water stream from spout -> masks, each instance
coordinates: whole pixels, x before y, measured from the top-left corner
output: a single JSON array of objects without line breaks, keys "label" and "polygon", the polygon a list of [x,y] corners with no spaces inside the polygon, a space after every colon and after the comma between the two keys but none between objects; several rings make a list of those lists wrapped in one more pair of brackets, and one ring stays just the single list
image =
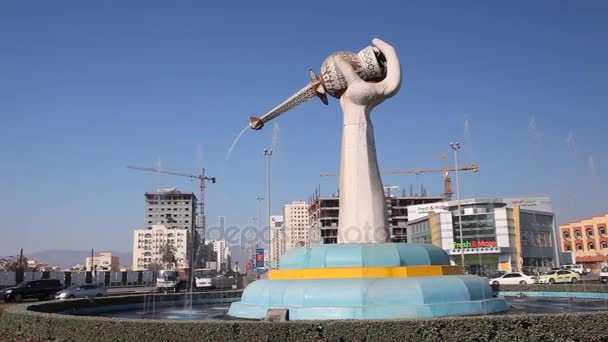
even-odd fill
[{"label": "water stream from spout", "polygon": [[225,161],[229,160],[230,157],[233,150],[235,146],[238,142],[243,134],[248,130],[250,126],[248,124],[238,135],[228,150]]}]

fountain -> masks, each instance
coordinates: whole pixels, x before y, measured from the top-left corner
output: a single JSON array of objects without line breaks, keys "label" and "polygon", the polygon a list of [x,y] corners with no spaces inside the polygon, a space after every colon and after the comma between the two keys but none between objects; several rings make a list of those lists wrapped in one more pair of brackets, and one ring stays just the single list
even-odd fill
[{"label": "fountain", "polygon": [[290,320],[334,319],[390,319],[490,314],[505,311],[509,307],[504,299],[494,297],[487,281],[477,276],[463,275],[461,266],[450,266],[447,254],[439,247],[432,245],[401,243],[387,243],[388,225],[383,188],[378,168],[371,115],[371,109],[397,93],[401,84],[401,66],[395,49],[381,39],[374,39],[373,44],[357,53],[338,52],[331,55],[323,62],[320,79],[311,69],[311,83],[263,116],[250,118],[250,127],[255,130],[262,129],[267,122],[315,96],[327,103],[327,94],[339,99],[343,113],[343,126],[340,171],[340,190],[338,244],[301,247],[290,250],[283,255],[278,270],[270,271],[268,279],[256,281],[246,288],[240,301],[232,304],[228,313],[232,317],[258,319],[265,317],[270,309],[287,309]]}]

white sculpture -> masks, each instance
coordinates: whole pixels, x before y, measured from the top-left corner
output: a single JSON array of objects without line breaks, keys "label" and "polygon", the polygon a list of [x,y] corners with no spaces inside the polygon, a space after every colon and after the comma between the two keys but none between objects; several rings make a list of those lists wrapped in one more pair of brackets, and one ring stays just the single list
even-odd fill
[{"label": "white sculpture", "polygon": [[345,78],[348,86],[346,91],[340,98],[340,102],[343,113],[343,126],[340,171],[340,203],[338,237],[338,243],[378,243],[387,242],[388,236],[388,222],[386,208],[385,196],[378,166],[373,128],[370,115],[373,108],[398,92],[401,82],[401,69],[398,57],[394,48],[380,39],[373,39],[373,44],[380,49],[386,59],[386,77],[378,83],[372,83],[363,81],[348,63],[340,59],[336,59],[337,66]]},{"label": "white sculpture", "polygon": [[375,47],[367,47],[356,54],[348,52],[337,52],[329,56],[322,65],[320,78],[310,69],[311,82],[306,86],[260,118],[250,117],[250,126],[254,129],[261,129],[266,122],[278,116],[292,108],[317,96],[327,105],[327,93],[340,99],[344,122],[342,140],[340,175],[340,205],[338,235],[338,243],[380,243],[387,242],[388,234],[388,226],[385,197],[377,163],[374,135],[370,115],[372,108],[398,92],[401,82],[401,66],[394,48],[382,40],[376,38],[371,41]]}]

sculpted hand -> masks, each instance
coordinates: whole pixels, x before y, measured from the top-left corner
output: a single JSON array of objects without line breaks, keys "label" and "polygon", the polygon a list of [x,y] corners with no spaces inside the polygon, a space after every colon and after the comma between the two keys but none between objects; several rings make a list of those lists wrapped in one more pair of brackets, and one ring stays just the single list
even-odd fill
[{"label": "sculpted hand", "polygon": [[398,56],[394,48],[387,43],[375,37],[371,43],[380,50],[386,58],[387,68],[387,74],[383,81],[376,83],[369,83],[362,80],[353,69],[351,65],[341,59],[336,59],[335,62],[337,67],[344,76],[348,86],[347,90],[340,98],[341,105],[344,107],[347,102],[372,108],[386,99],[391,97],[397,93],[401,84],[401,68]]}]

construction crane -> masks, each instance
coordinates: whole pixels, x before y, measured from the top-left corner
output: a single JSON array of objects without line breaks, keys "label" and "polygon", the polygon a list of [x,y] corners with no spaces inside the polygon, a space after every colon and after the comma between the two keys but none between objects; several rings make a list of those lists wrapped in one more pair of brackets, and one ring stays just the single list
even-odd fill
[{"label": "construction crane", "polygon": [[388,197],[392,197],[392,191],[396,191],[400,190],[400,186],[396,186],[388,185],[387,186],[383,186],[384,191],[386,196]]},{"label": "construction crane", "polygon": [[183,173],[169,171],[158,168],[154,168],[133,166],[127,166],[127,168],[138,170],[167,174],[195,179],[200,180],[200,202],[199,202],[201,217],[201,228],[205,228],[205,211],[204,202],[206,185],[206,181],[211,181],[214,185],[216,182],[216,177],[210,177],[206,176],[206,171],[203,167],[202,174],[198,175]]},{"label": "construction crane", "polygon": [[[457,169],[448,167],[447,161],[443,169],[407,169],[395,170],[381,171],[381,174],[414,174],[418,176],[422,173],[435,173],[439,172],[443,173],[444,181],[444,191],[443,196],[445,200],[450,200],[453,194],[451,184],[451,178],[449,174],[450,171],[466,171],[479,172],[479,165],[475,163],[465,165]],[[322,177],[333,176],[337,176],[337,173],[322,173],[320,176]],[[443,154],[441,155],[442,159],[447,158],[447,155]]]},{"label": "construction crane", "polygon": [[190,288],[193,289],[195,280],[194,273],[194,266],[198,247],[196,242],[195,233],[196,228],[201,229],[200,241],[203,245],[205,243],[204,237],[206,228],[206,219],[204,209],[204,200],[206,185],[206,181],[210,180],[213,184],[216,183],[216,178],[206,176],[206,171],[203,167],[201,175],[197,175],[163,170],[159,168],[153,168],[133,166],[127,166],[127,168],[138,170],[167,174],[195,179],[200,179],[200,208],[201,222],[200,227],[193,226],[194,229],[191,229],[190,237],[192,242],[191,249],[188,262],[189,264],[190,284]]}]

